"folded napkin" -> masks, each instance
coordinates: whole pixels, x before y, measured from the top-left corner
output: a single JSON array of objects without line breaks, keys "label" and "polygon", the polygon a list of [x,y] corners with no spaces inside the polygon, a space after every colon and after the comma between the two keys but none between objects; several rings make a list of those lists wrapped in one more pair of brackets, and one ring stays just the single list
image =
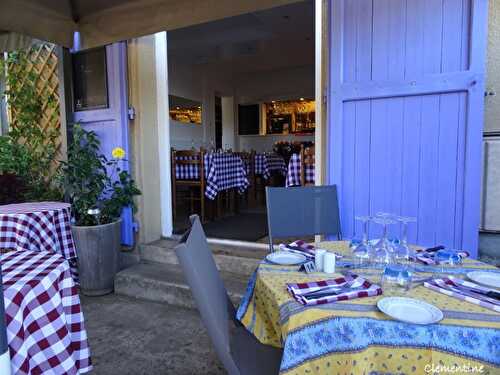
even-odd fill
[{"label": "folded napkin", "polygon": [[[300,254],[306,256],[309,260],[313,260],[315,256],[315,252],[316,250],[315,246],[308,243],[302,240],[297,240],[287,245],[285,244],[280,244],[279,247],[281,251],[287,251]],[[342,258],[342,255],[335,252],[336,258]]]},{"label": "folded napkin", "polygon": [[297,240],[287,245],[283,244],[279,245],[280,250],[298,253],[305,256],[310,259],[314,259],[315,253],[315,248],[313,245],[309,244],[302,240]]},{"label": "folded napkin", "polygon": [[[436,252],[445,248],[444,246],[438,246],[432,248],[416,250],[415,260],[421,263],[428,265],[437,265],[441,263],[434,259]],[[455,253],[462,259],[467,258],[470,254],[466,251],[456,251]]]},{"label": "folded napkin", "polygon": [[[379,295],[383,293],[380,286],[373,284],[367,280],[356,275],[352,275],[347,277],[341,277],[334,279],[301,283],[287,283],[287,289],[294,299],[303,305],[310,306],[324,304],[332,302]],[[311,293],[318,292],[324,292],[329,295],[323,295],[316,297]]]},{"label": "folded napkin", "polygon": [[428,288],[455,298],[481,306],[495,311],[500,312],[500,300],[497,299],[498,293],[493,289],[482,286],[469,281],[451,277],[442,278],[434,279],[428,282],[424,282],[424,286]]}]

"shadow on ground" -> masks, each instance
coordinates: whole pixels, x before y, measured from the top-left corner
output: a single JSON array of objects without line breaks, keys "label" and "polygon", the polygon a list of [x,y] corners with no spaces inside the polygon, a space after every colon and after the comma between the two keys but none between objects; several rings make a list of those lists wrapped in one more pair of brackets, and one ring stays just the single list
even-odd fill
[{"label": "shadow on ground", "polygon": [[164,304],[141,301],[112,294],[104,297],[81,297],[85,320],[94,368],[93,375],[132,375],[149,374],[153,375],[174,374],[178,375],[199,374],[221,374],[225,373],[211,344],[197,312]]}]

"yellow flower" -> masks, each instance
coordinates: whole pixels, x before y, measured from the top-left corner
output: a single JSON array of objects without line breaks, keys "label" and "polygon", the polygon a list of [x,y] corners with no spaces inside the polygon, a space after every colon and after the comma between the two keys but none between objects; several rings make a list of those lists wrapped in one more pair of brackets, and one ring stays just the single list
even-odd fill
[{"label": "yellow flower", "polygon": [[112,154],[113,158],[118,159],[122,159],[124,158],[126,154],[124,149],[120,147],[117,147],[112,150]]}]

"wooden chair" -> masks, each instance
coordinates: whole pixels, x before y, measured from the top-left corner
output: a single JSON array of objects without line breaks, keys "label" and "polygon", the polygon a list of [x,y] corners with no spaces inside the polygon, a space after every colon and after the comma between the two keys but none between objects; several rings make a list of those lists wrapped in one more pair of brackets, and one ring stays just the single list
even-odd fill
[{"label": "wooden chair", "polygon": [[306,169],[314,168],[315,162],[315,146],[308,147],[304,147],[302,144],[300,155],[300,162],[301,166],[300,169],[300,176],[301,186],[315,185],[314,183],[306,182]]},{"label": "wooden chair", "polygon": [[[196,150],[176,150],[172,148],[171,153],[171,167],[172,181],[172,205],[174,219],[176,215],[177,197],[177,187],[185,186],[189,188],[190,195],[189,195],[191,214],[193,214],[194,208],[194,201],[200,201],[200,216],[203,222],[206,220],[205,209],[205,188],[206,184],[205,171],[205,165],[204,161],[205,153],[204,149]],[[198,169],[199,175],[197,179],[176,179],[176,166],[186,166],[186,169],[194,167]],[[199,190],[199,194],[196,198],[194,191],[197,187]]]}]

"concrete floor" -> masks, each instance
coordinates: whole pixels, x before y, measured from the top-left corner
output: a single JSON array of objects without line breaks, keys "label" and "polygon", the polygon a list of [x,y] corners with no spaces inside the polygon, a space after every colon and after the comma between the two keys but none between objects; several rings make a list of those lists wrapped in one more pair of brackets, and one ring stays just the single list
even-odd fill
[{"label": "concrete floor", "polygon": [[153,375],[174,374],[178,375],[205,374],[225,374],[223,368],[217,357],[197,312],[163,304],[141,301],[112,294],[104,297],[81,297],[94,370],[91,374],[102,375]]}]

